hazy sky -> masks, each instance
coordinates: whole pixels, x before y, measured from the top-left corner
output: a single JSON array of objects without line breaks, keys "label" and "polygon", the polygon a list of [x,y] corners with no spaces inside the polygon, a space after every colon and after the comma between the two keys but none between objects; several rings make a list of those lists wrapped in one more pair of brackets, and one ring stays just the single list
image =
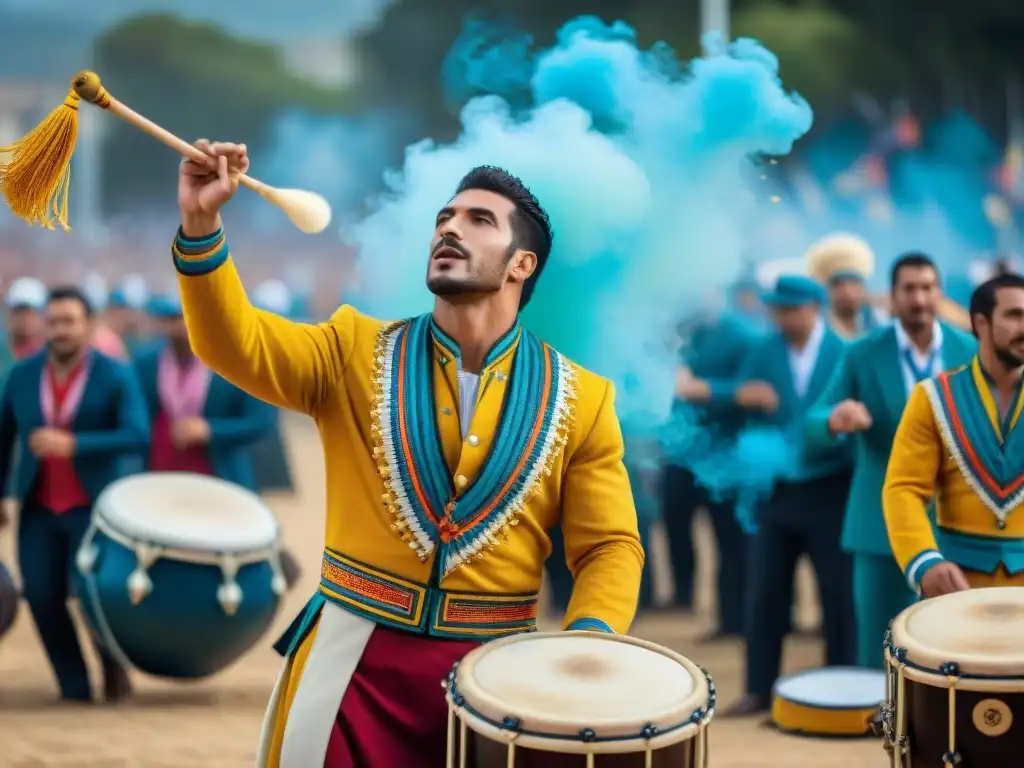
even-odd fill
[{"label": "hazy sky", "polygon": [[170,11],[189,18],[215,22],[239,34],[271,40],[318,37],[337,37],[372,24],[391,0],[249,0],[84,0],[0,0],[0,29],[5,10],[62,16],[71,19],[86,15],[92,23],[101,26],[116,22],[125,17],[145,12]]}]

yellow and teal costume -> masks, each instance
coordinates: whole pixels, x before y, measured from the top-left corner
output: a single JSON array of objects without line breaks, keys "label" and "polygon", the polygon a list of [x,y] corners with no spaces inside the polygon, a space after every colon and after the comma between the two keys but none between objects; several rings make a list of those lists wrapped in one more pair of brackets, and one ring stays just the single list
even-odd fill
[{"label": "yellow and teal costume", "polygon": [[386,324],[343,305],[328,322],[317,325],[298,324],[255,308],[249,303],[221,232],[199,241],[178,237],[173,247],[185,317],[196,354],[219,375],[266,402],[306,413],[316,420],[322,438],[327,478],[326,543],[319,591],[278,645],[289,658],[267,721],[273,732],[266,764],[277,765],[287,718],[326,604],[412,634],[461,639],[487,639],[534,629],[543,563],[550,551],[548,531],[560,523],[575,584],[564,627],[625,633],[635,613],[643,561],[634,505],[623,462],[623,443],[610,382],[575,365],[516,323],[487,354],[470,425],[460,425],[459,347],[428,315]]},{"label": "yellow and teal costume", "polygon": [[[1018,426],[1024,398],[1020,390],[1003,419],[991,385],[977,356],[971,363],[923,382],[914,388],[895,436],[883,491],[883,509],[892,549],[911,586],[917,590],[926,571],[945,559],[963,567],[971,586],[1024,585],[1024,516],[1016,511],[1024,501],[1024,428]],[[928,504],[935,498],[938,528],[934,533],[927,514]]]}]

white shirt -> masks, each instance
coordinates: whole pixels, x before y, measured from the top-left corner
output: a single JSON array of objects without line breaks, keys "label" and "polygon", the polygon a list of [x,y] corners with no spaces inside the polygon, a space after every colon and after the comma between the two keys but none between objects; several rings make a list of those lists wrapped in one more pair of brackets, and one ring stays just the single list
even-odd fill
[{"label": "white shirt", "polygon": [[819,319],[803,347],[799,350],[789,345],[789,359],[795,392],[801,399],[806,395],[825,333],[826,325],[824,321]]},{"label": "white shirt", "polygon": [[910,339],[899,320],[893,322],[899,353],[899,362],[908,396],[917,382],[915,374],[905,358],[908,349],[910,355],[918,369],[923,371],[928,367],[930,358],[931,366],[928,372],[929,376],[936,375],[944,370],[941,353],[942,343],[942,329],[938,321],[934,321],[931,345],[925,353],[920,352]]},{"label": "white shirt", "polygon": [[469,429],[474,412],[478,394],[480,381],[480,375],[460,370],[458,373],[460,430],[464,441],[468,435]]}]

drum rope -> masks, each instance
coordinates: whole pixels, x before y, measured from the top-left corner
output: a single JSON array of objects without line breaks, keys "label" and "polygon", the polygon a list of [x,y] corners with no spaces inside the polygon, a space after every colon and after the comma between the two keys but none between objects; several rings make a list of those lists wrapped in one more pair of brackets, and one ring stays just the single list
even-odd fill
[{"label": "drum rope", "polygon": [[948,751],[943,756],[943,765],[954,766],[961,764],[961,757],[956,749],[956,687],[959,680],[960,667],[956,662],[948,662],[942,665],[940,671],[946,675],[949,683],[948,730]]},{"label": "drum rope", "polygon": [[[86,622],[90,626],[95,623],[100,642],[105,646],[108,651],[120,665],[126,668],[134,669],[135,665],[130,661],[117,642],[108,624],[100,602],[97,585],[91,567],[88,572],[79,569],[86,587],[88,601],[92,609],[92,614],[95,618],[95,622]],[[96,529],[95,526],[91,524],[80,546],[80,551],[89,545],[91,548]]]},{"label": "drum rope", "polygon": [[907,714],[905,700],[905,688],[904,665],[897,657],[896,678],[896,719],[894,753],[897,757],[900,766],[910,767],[910,752],[905,733]]},{"label": "drum rope", "polygon": [[467,741],[467,726],[464,721],[460,721],[459,736],[459,768],[467,768]]}]

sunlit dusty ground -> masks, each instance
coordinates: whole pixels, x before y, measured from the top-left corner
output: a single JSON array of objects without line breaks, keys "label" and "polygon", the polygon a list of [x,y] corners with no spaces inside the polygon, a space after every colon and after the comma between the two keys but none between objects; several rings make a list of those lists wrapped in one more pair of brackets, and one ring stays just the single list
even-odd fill
[{"label": "sunlit dusty ground", "polygon": [[[23,612],[14,628],[0,643],[0,767],[58,766],[82,768],[184,768],[188,766],[252,766],[263,709],[278,668],[278,658],[270,648],[271,636],[226,673],[200,684],[180,685],[137,679],[138,698],[131,704],[120,708],[63,708],[52,703],[57,692],[29,617]],[[850,742],[787,737],[749,723],[717,719],[711,725],[711,765],[715,768],[765,767],[866,768],[889,765],[879,743],[873,740]],[[322,460],[312,423],[296,419],[289,421],[288,436],[301,491],[295,499],[271,499],[288,541],[305,563],[304,584],[290,596],[290,602],[279,616],[275,632],[286,625],[316,585],[322,537]],[[742,669],[740,645],[696,647],[691,639],[707,628],[711,593],[711,545],[706,528],[701,527],[701,552],[710,554],[702,561],[700,599],[702,617],[694,618],[666,614],[641,618],[633,633],[671,647],[709,668],[717,682],[721,704],[726,706],[738,695]],[[820,647],[817,641],[789,641],[786,667],[792,669],[819,664]],[[801,618],[806,625],[817,621],[816,597],[811,579],[805,573],[801,583]],[[13,563],[11,535],[0,540],[0,556]],[[659,550],[652,555],[663,564]]]}]

